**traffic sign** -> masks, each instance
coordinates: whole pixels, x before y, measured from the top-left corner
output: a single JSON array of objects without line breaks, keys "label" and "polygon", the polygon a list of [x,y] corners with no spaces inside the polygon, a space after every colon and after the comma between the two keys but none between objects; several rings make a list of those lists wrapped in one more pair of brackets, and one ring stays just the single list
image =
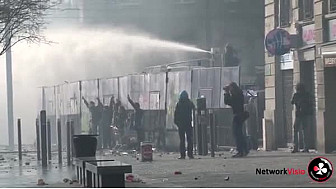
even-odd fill
[{"label": "traffic sign", "polygon": [[290,50],[291,44],[290,35],[286,30],[280,29],[274,29],[267,34],[265,40],[265,46],[268,52],[273,55],[282,55],[288,53]]}]

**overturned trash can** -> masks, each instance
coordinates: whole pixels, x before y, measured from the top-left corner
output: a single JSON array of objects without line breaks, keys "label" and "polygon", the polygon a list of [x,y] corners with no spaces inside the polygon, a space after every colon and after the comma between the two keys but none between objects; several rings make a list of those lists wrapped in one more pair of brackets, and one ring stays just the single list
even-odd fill
[{"label": "overturned trash can", "polygon": [[141,161],[145,162],[143,161],[152,161],[153,159],[153,154],[152,145],[153,147],[152,143],[148,142],[141,142],[140,146],[141,160]]},{"label": "overturned trash can", "polygon": [[92,157],[96,155],[97,145],[97,138],[95,138],[99,135],[73,135],[73,141],[74,153],[75,151],[74,157]]}]

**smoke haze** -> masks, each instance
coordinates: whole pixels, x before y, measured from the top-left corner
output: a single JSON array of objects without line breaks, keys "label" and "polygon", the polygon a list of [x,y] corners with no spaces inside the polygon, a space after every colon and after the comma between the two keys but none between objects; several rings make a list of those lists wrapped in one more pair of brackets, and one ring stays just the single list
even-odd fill
[{"label": "smoke haze", "polygon": [[[106,77],[118,76],[141,71],[147,66],[163,64],[194,58],[207,57],[206,53],[200,49],[172,42],[163,41],[156,39],[147,34],[136,32],[126,32],[121,29],[109,28],[93,29],[75,28],[70,28],[66,29],[55,29],[46,31],[45,36],[55,43],[49,44],[31,44],[21,43],[12,48],[13,72],[14,108],[15,126],[17,118],[22,118],[23,142],[31,144],[35,141],[35,120],[38,111],[37,106],[40,93],[39,86],[50,86],[62,83],[65,81],[74,81]],[[0,81],[0,112],[1,132],[0,144],[7,144],[8,140],[7,135],[7,116],[6,91],[5,56],[1,57],[0,77],[4,78]]]}]

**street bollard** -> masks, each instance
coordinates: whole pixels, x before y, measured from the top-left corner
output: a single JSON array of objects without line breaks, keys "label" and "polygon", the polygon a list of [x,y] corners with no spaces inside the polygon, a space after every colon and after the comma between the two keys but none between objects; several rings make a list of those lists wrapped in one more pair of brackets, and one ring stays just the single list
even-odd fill
[{"label": "street bollard", "polygon": [[67,124],[67,163],[69,167],[71,164],[71,148],[70,150],[71,146],[71,126],[70,121],[67,121],[66,126]]},{"label": "street bollard", "polygon": [[62,137],[61,126],[61,122],[59,118],[57,121],[57,131],[58,135],[57,133],[58,139],[58,158],[59,164],[62,164]]},{"label": "street bollard", "polygon": [[74,130],[74,121],[72,120],[70,121],[70,125],[71,131],[70,129],[71,133],[70,131],[71,136],[70,134],[71,138],[71,142],[70,140],[71,144],[71,149],[70,147],[71,151],[71,157],[74,157],[74,146],[73,142]]},{"label": "street bollard", "polygon": [[17,123],[18,129],[18,149],[19,157],[19,161],[22,161],[22,147],[21,132],[21,121],[19,118]]},{"label": "street bollard", "polygon": [[48,160],[51,160],[52,159],[51,154],[52,154],[51,151],[52,151],[51,148],[51,124],[49,119],[47,122],[47,143],[48,147],[47,145],[48,155]]},{"label": "street bollard", "polygon": [[40,137],[40,133],[39,122],[39,118],[37,118],[36,121],[36,145],[37,155],[37,159],[38,161],[41,160],[41,152]]},{"label": "street bollard", "polygon": [[47,141],[46,124],[46,112],[47,111],[43,110],[40,112],[41,130],[41,143],[42,159],[42,167],[47,167],[48,163],[47,158]]},{"label": "street bollard", "polygon": [[206,112],[205,110],[201,110],[200,122],[201,132],[201,136],[202,140],[201,141],[202,151],[201,155],[205,156],[208,155],[208,144],[207,131],[207,127],[208,125]]},{"label": "street bollard", "polygon": [[214,129],[215,125],[214,127],[214,114],[212,109],[210,109],[209,112],[209,118],[210,132],[210,136],[211,152],[211,157],[215,157],[215,140],[214,135],[215,137]]}]

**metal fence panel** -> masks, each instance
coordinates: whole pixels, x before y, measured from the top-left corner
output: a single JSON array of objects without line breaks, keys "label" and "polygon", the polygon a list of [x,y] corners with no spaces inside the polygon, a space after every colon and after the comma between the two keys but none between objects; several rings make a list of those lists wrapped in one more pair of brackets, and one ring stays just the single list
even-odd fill
[{"label": "metal fence panel", "polygon": [[148,93],[149,107],[147,107],[151,110],[164,110],[165,108],[165,101],[166,77],[166,73],[158,73],[152,74],[154,73],[150,73],[146,75],[146,79],[148,86]]},{"label": "metal fence panel", "polygon": [[104,105],[109,105],[110,99],[112,95],[116,98],[114,99],[118,98],[118,78],[110,78],[108,79],[100,79],[99,82],[99,95],[101,100]]},{"label": "metal fence panel", "polygon": [[220,104],[220,96],[221,92],[220,83],[220,69],[222,68],[198,68],[192,70],[192,98],[195,99],[199,98],[201,96],[205,96],[207,100],[206,105],[207,103],[207,108],[218,108]]},{"label": "metal fence panel", "polygon": [[52,115],[56,115],[56,111],[55,106],[56,103],[55,98],[55,88],[53,87],[45,87],[44,90],[44,96],[46,111],[46,115],[48,116]]},{"label": "metal fence panel", "polygon": [[133,109],[131,105],[129,103],[127,99],[127,95],[129,94],[131,99],[135,102],[139,102],[140,105],[142,109],[147,109],[148,107],[148,101],[145,85],[145,76],[144,74],[141,74],[137,75],[130,75],[122,77],[119,78],[119,86],[120,98],[121,102],[125,107],[127,109]]},{"label": "metal fence panel", "polygon": [[191,91],[191,71],[181,71],[177,72],[169,72],[168,75],[167,96],[167,100],[166,98],[167,104],[167,112],[166,125],[166,129],[177,129],[173,122],[175,107],[178,101],[180,92],[184,90],[186,90],[190,95]]},{"label": "metal fence panel", "polygon": [[[92,101],[95,102],[96,106],[98,103],[97,99],[98,97],[98,84],[97,80],[90,80],[86,81],[82,81],[81,84],[81,90],[82,88],[81,94],[88,102],[89,104],[91,100]],[[91,116],[88,107],[85,105],[83,100],[81,100],[81,117],[82,131],[83,129],[86,133],[89,129],[91,120]]]}]

